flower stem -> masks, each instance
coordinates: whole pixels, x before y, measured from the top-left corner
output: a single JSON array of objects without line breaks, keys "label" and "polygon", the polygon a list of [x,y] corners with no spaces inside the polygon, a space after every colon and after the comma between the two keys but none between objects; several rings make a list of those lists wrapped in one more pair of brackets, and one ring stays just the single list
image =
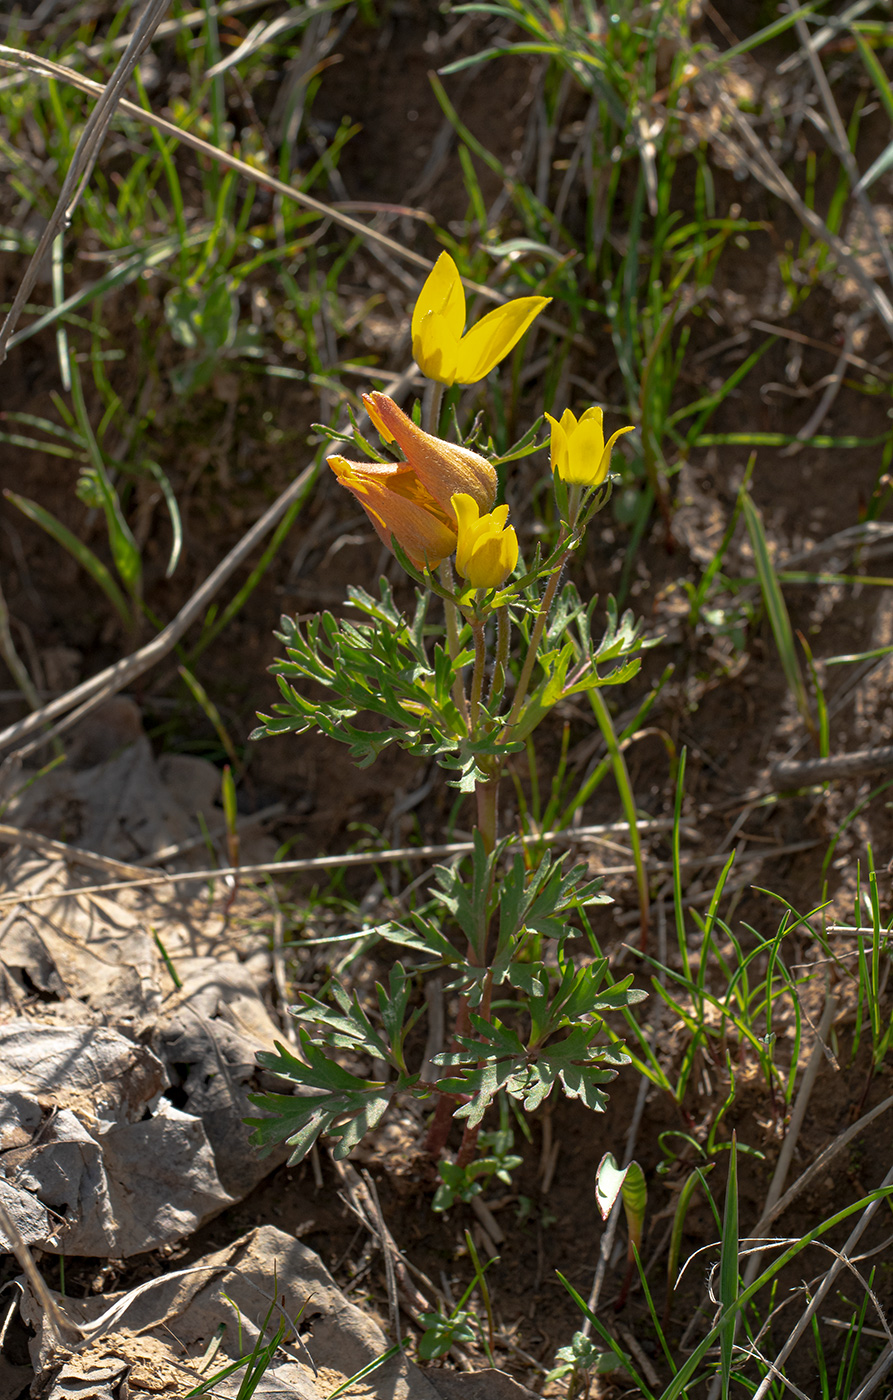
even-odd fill
[{"label": "flower stem", "polygon": [[444,386],[436,381],[430,379],[426,385],[423,402],[423,427],[425,431],[433,435],[438,436],[439,425],[444,392]]},{"label": "flower stem", "polygon": [[486,663],[485,624],[481,621],[473,621],[472,628],[475,650],[475,658],[471,690],[470,715],[472,735],[476,732],[478,723]]},{"label": "flower stem", "polygon": [[[450,599],[444,599],[444,607],[448,649],[451,660],[455,662],[460,650],[459,614],[455,604]],[[470,733],[472,725],[464,682],[461,670],[456,670],[452,686],[452,697]],[[451,560],[447,558],[441,562],[438,572],[444,588],[451,592],[455,592],[455,581]]]},{"label": "flower stem", "polygon": [[501,772],[501,766],[498,772],[483,782],[478,782],[475,788],[478,820],[477,825],[482,837],[488,855],[495,848],[498,831],[498,797]]},{"label": "flower stem", "polygon": [[562,572],[572,551],[567,549],[549,580],[539,608],[525,659],[520,676],[513,706],[501,736],[503,740],[509,737],[511,730],[518,721],[528,690],[546,623],[557,591]]},{"label": "flower stem", "polygon": [[497,642],[494,666],[489,695],[489,706],[491,715],[495,713],[503,697],[510,642],[510,617],[508,607],[504,605],[497,610]]}]

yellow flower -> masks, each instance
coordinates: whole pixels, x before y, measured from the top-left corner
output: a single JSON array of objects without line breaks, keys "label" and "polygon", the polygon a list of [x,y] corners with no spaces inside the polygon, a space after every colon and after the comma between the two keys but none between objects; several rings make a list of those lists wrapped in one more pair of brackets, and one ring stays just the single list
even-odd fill
[{"label": "yellow flower", "polygon": [[536,317],[551,299],[537,296],[515,299],[488,313],[464,335],[466,311],[465,295],[457,268],[449,254],[442,252],[426,281],[413,311],[412,324],[413,356],[424,375],[447,386],[457,383],[470,384],[481,380],[511,351]]},{"label": "yellow flower", "polygon": [[519,551],[516,533],[513,527],[506,527],[509,506],[503,505],[482,516],[477,503],[470,495],[460,493],[453,496],[452,502],[458,522],[458,539],[456,553],[456,563],[459,573],[476,588],[492,588],[501,586],[513,571],[518,561]]},{"label": "yellow flower", "polygon": [[363,397],[371,420],[386,441],[396,441],[406,457],[406,462],[381,464],[352,462],[336,454],[328,460],[340,483],[356,497],[385,545],[390,548],[392,535],[417,569],[433,569],[457,547],[457,519],[451,500],[455,493],[466,493],[479,507],[490,508],[495,497],[497,481],[495,469],[479,454],[423,432],[387,395],[376,392]]},{"label": "yellow flower", "polygon": [[600,407],[591,407],[585,411],[578,422],[573,413],[567,408],[559,421],[546,414],[551,427],[551,465],[562,480],[571,484],[593,487],[600,485],[609,473],[612,448],[619,437],[633,430],[632,426],[623,427],[615,432],[606,444],[603,433],[603,413]]}]

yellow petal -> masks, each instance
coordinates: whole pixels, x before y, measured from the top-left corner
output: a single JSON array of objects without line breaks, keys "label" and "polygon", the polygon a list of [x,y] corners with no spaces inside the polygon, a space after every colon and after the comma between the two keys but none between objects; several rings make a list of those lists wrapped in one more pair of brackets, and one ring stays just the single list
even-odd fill
[{"label": "yellow petal", "polygon": [[577,419],[570,409],[566,408],[563,413],[560,422],[568,438],[571,437],[577,426]]},{"label": "yellow petal", "polygon": [[458,493],[452,499],[458,525],[456,564],[459,573],[476,588],[498,587],[516,567],[519,550],[514,528],[505,528],[509,506],[503,505],[480,517],[477,504],[468,494]]},{"label": "yellow petal", "polygon": [[536,317],[551,299],[540,297],[526,297],[513,300],[487,314],[460,340],[455,380],[464,384],[475,383],[481,379],[511,351]]},{"label": "yellow petal", "polygon": [[513,571],[517,563],[519,552],[515,528],[509,527],[503,531],[489,532],[478,541],[466,564],[464,576],[475,588],[492,588],[501,586]]},{"label": "yellow petal", "polygon": [[414,345],[422,321],[431,313],[443,316],[451,338],[458,342],[464,329],[466,310],[465,294],[456,265],[448,253],[442,251],[423,286],[413,312],[412,323],[412,336]]},{"label": "yellow petal", "polygon": [[559,477],[566,479],[569,451],[566,421],[569,417],[573,420],[571,430],[576,427],[576,422],[569,410],[565,410],[560,423],[547,413],[545,416],[551,425],[550,456],[551,469],[558,472]]},{"label": "yellow petal", "polygon": [[588,413],[581,418],[569,443],[569,457],[565,480],[572,484],[579,484],[591,486],[597,485],[603,477],[599,475],[604,451],[603,418],[601,408],[592,413]]},{"label": "yellow petal", "polygon": [[604,480],[610,469],[611,457],[612,449],[618,438],[627,433],[634,431],[634,427],[631,425],[617,430],[610,438],[605,447],[603,452],[598,481]]},{"label": "yellow petal", "polygon": [[419,319],[417,324],[414,315],[412,341],[413,357],[424,375],[449,387],[455,382],[459,341],[459,337],[452,331],[448,318],[441,313],[432,310]]},{"label": "yellow petal", "polygon": [[455,493],[451,499],[457,522],[456,562],[458,571],[464,578],[467,561],[473,546],[476,528],[479,523],[479,507],[473,497],[466,493]]}]

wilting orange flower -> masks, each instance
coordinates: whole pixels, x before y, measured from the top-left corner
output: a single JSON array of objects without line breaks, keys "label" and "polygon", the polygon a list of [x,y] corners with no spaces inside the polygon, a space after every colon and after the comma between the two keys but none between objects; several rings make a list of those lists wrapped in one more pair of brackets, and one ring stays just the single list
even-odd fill
[{"label": "wilting orange flower", "polygon": [[394,464],[357,463],[336,455],[327,459],[341,484],[351,491],[368,515],[381,540],[390,548],[392,535],[416,567],[433,569],[457,547],[457,517],[451,501],[454,494],[465,493],[484,509],[492,505],[496,491],[496,472],[490,464],[476,453],[424,432],[386,395],[376,392],[363,397],[370,418],[385,440],[397,442],[407,461]]},{"label": "wilting orange flower", "polygon": [[514,347],[536,317],[551,299],[535,296],[514,299],[488,313],[465,333],[466,306],[465,295],[457,267],[450,255],[443,251],[425,282],[413,312],[412,323],[413,356],[425,376],[446,385],[474,383],[485,377]]},{"label": "wilting orange flower", "polygon": [[352,492],[365,511],[383,543],[390,549],[393,535],[417,569],[434,568],[455,549],[456,531],[442,510],[426,490],[408,464],[383,464],[351,462],[340,456],[331,456],[328,461],[341,485]]},{"label": "wilting orange flower", "polygon": [[519,549],[515,529],[506,525],[509,509],[507,505],[499,506],[488,514],[480,515],[478,504],[468,494],[456,494],[452,500],[458,522],[458,536],[456,552],[456,566],[459,573],[476,588],[491,588],[501,586],[513,571],[518,561]]}]

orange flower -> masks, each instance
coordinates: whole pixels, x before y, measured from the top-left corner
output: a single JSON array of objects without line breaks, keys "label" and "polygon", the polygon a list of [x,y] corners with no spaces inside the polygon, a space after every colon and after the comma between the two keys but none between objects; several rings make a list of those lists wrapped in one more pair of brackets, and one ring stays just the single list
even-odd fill
[{"label": "orange flower", "polygon": [[455,529],[456,517],[450,502],[455,493],[469,493],[481,508],[487,510],[492,506],[496,494],[497,478],[494,468],[479,454],[424,432],[385,394],[376,391],[363,396],[364,405],[373,423],[387,441],[395,440],[421,483],[449,518]]},{"label": "orange flower", "polygon": [[364,396],[364,403],[373,423],[386,441],[397,441],[407,461],[393,464],[357,463],[332,455],[328,460],[340,483],[353,493],[369,517],[380,538],[390,549],[392,535],[417,569],[433,569],[456,548],[458,523],[451,499],[457,492],[466,494],[485,510],[492,505],[496,491],[496,473],[492,466],[478,454],[424,432],[387,396],[377,392]]},{"label": "orange flower", "polygon": [[455,549],[456,531],[444,512],[426,490],[408,464],[383,464],[351,462],[340,456],[331,456],[328,461],[341,485],[352,492],[366,513],[383,543],[390,549],[393,535],[415,567],[433,569]]}]

